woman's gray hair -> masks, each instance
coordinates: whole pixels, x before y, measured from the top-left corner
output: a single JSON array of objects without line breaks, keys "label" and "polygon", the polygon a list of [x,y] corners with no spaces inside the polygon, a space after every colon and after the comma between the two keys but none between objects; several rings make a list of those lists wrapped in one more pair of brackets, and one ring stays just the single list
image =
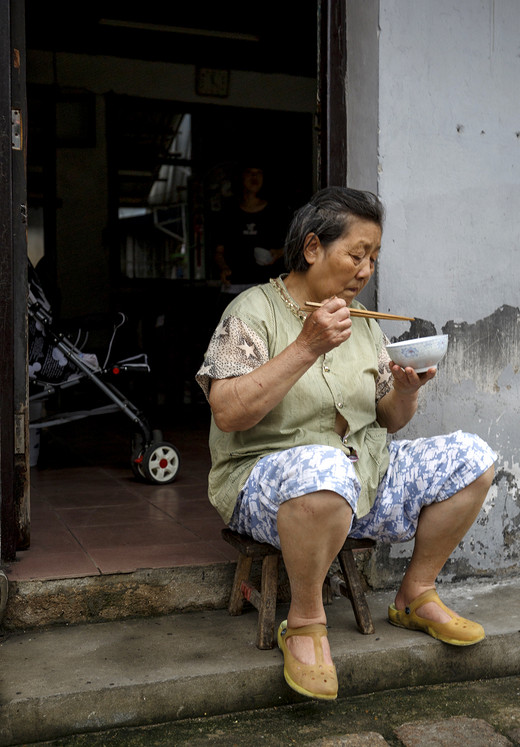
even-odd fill
[{"label": "woman's gray hair", "polygon": [[316,235],[325,249],[334,241],[348,234],[352,217],[356,217],[374,222],[382,229],[384,220],[384,208],[378,197],[370,192],[341,187],[330,187],[318,191],[307,204],[296,211],[288,230],[285,245],[285,262],[287,271],[305,272],[309,266],[304,255],[306,238],[311,234]]}]

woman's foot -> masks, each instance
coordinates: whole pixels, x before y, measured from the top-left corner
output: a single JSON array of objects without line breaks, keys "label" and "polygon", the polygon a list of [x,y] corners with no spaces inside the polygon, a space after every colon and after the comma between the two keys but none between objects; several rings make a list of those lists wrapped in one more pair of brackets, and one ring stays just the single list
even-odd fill
[{"label": "woman's foot", "polygon": [[389,606],[388,613],[389,622],[396,626],[413,630],[419,630],[425,632],[435,638],[451,645],[464,646],[472,645],[479,642],[485,638],[484,628],[479,624],[461,617],[445,606],[438,596],[435,589],[428,589],[403,608],[398,608],[395,603]]},{"label": "woman's foot", "polygon": [[[330,659],[330,652],[327,641],[327,631],[324,623],[316,623],[296,628],[287,627],[287,621],[283,621],[278,630],[278,645],[284,656],[284,677],[288,685],[297,692],[308,697],[329,700],[337,698],[338,688],[337,675],[334,665]],[[293,650],[298,650],[299,655],[308,661],[303,662],[293,654]],[[313,645],[313,655],[309,655],[307,640]],[[323,653],[328,650],[328,661]],[[301,646],[296,642],[301,639]]]},{"label": "woman's foot", "polygon": [[[448,608],[447,612],[434,601],[430,602],[426,602],[415,609],[415,612],[418,616],[434,622],[445,623],[450,621],[455,616],[459,616],[455,612]],[[410,605],[424,593],[431,590],[435,591],[435,587],[430,587],[420,591],[411,598],[406,596],[401,590],[397,593],[393,606],[398,610],[403,610]]]},{"label": "woman's foot", "polygon": [[[311,665],[315,663],[316,658],[314,640],[309,636],[301,635],[295,635],[287,639],[287,648],[295,658],[304,664]],[[294,613],[290,609],[287,621],[287,627],[294,631],[309,625],[320,624],[326,625],[326,617],[324,612],[316,617],[306,618]],[[321,639],[321,644],[323,659],[326,664],[333,664],[326,629]]]},{"label": "woman's foot", "polygon": [[[301,635],[289,637],[286,643],[288,649],[295,658],[302,663],[308,665],[312,665],[316,663],[316,659],[315,648],[313,639],[309,636]],[[333,665],[329,643],[326,633],[320,639],[324,664]]]}]

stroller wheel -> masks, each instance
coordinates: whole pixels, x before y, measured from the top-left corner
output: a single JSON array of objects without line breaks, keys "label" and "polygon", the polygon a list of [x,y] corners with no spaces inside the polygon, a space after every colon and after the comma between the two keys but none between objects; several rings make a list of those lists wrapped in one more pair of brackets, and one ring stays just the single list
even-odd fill
[{"label": "stroller wheel", "polygon": [[167,484],[174,481],[180,466],[180,455],[176,448],[171,444],[166,442],[161,443],[155,443],[148,447],[143,456],[142,462],[136,466],[141,470],[148,481],[159,484]]}]

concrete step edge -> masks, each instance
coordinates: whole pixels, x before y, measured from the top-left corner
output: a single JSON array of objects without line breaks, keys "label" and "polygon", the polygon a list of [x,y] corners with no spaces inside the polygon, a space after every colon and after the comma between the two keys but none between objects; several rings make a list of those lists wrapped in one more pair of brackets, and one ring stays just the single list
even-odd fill
[{"label": "concrete step edge", "polygon": [[[250,670],[246,668],[189,677],[177,677],[155,682],[140,682],[92,691],[65,692],[56,696],[25,699],[0,706],[0,746],[17,745],[127,726],[140,726],[283,705],[302,701],[302,697],[291,691],[283,681],[281,661],[266,657],[265,665]],[[481,644],[478,657],[460,656],[455,666],[450,652],[444,651],[433,641],[418,641],[412,646],[395,650],[377,651],[370,654],[335,655],[341,697],[345,697],[400,688],[505,677],[520,674],[515,654],[518,650],[518,638],[511,634],[494,637]]]}]

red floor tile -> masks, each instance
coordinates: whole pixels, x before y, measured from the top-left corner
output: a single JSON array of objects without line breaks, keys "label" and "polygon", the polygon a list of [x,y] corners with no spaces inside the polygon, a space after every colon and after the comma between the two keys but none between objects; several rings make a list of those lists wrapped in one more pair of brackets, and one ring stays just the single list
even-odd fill
[{"label": "red floor tile", "polygon": [[152,500],[153,505],[175,520],[180,521],[191,518],[207,519],[209,520],[213,519],[216,521],[220,518],[216,510],[210,503],[208,499],[193,498],[189,495],[185,497],[162,498],[159,500]]},{"label": "red floor tile", "polygon": [[136,480],[129,466],[128,444],[119,431],[120,423],[110,421],[70,424],[56,429],[45,451],[46,460],[31,470],[31,550],[17,553],[17,561],[8,569],[12,580],[57,578],[131,572],[138,569],[171,567],[235,561],[236,552],[219,538],[223,522],[207,498],[207,478],[210,462],[207,444],[208,418],[206,412],[202,418],[164,431],[164,439],[176,445],[181,455],[181,466],[176,481],[169,485],[153,485]]},{"label": "red floor tile", "polygon": [[217,552],[221,554],[229,561],[237,562],[238,551],[235,549],[228,543],[219,538],[218,540],[208,542]]},{"label": "red floor tile", "polygon": [[49,523],[39,526],[36,524],[31,531],[31,535],[30,552],[41,555],[46,552],[48,553],[76,551],[81,550],[74,536],[69,529],[60,522],[56,521],[55,523]]},{"label": "red floor tile", "polygon": [[183,520],[180,520],[183,526],[192,532],[201,540],[219,542],[221,535],[221,531],[225,525],[221,519],[218,516],[217,519],[199,519],[195,518]]},{"label": "red floor tile", "polygon": [[142,524],[136,524],[111,526],[81,527],[75,529],[74,534],[84,549],[88,551],[94,548],[131,546],[137,549],[140,546],[163,545],[194,542],[198,539],[195,534],[174,522],[156,521],[152,521]]},{"label": "red floor tile", "polygon": [[99,575],[99,570],[89,557],[83,551],[67,552],[52,552],[40,553],[29,550],[17,554],[17,562],[7,566],[6,572],[10,580],[45,580],[84,577],[95,575]]},{"label": "red floor tile", "polygon": [[210,543],[202,542],[192,542],[181,544],[141,546],[137,552],[130,548],[96,548],[91,551],[92,559],[102,574],[126,573],[142,569],[170,568],[188,565],[205,565],[215,563],[229,562],[229,558]]},{"label": "red floor tile", "polygon": [[73,509],[135,505],[146,505],[146,499],[126,489],[106,489],[103,485],[99,489],[97,485],[86,490],[80,491],[70,485],[64,480],[60,488],[41,492],[34,496],[32,503],[44,500],[51,507],[57,510],[69,508]]},{"label": "red floor tile", "polygon": [[130,504],[106,506],[97,506],[89,508],[60,508],[56,509],[57,514],[67,527],[73,531],[79,527],[94,527],[98,526],[105,527],[133,524],[142,524],[151,521],[172,521],[171,517],[159,509],[142,500],[138,505]]}]

